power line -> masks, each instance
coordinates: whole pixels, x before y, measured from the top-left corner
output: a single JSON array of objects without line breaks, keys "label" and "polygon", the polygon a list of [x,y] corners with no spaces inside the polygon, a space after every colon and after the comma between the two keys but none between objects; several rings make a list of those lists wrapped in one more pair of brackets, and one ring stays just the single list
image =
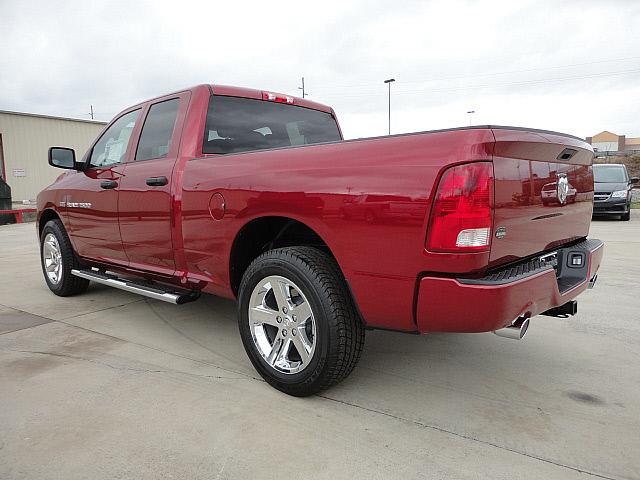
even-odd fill
[{"label": "power line", "polygon": [[[571,64],[550,66],[546,67],[538,67],[526,69],[514,70],[498,72],[483,73],[479,73],[468,75],[459,75],[435,77],[428,78],[423,80],[419,80],[403,82],[404,85],[409,84],[424,83],[445,80],[460,79],[482,77],[487,77],[520,73],[526,73],[535,71],[561,69],[607,63],[640,59],[640,56],[634,56],[625,58],[611,59],[607,59],[585,62]],[[365,84],[325,86],[319,85],[314,88],[326,89],[347,88],[374,87],[378,86],[378,84],[370,83]]]},{"label": "power line", "polygon": [[[513,82],[501,83],[472,85],[442,88],[426,88],[414,90],[397,90],[396,95],[403,95],[421,93],[434,93],[489,88],[530,85],[578,80],[593,78],[599,78],[623,75],[633,73],[640,73],[640,69],[627,70],[614,72],[604,72],[585,75],[545,79],[517,81]],[[343,98],[371,96],[375,92],[369,93],[355,93],[341,94],[339,93],[327,95],[329,97],[338,97]]]}]

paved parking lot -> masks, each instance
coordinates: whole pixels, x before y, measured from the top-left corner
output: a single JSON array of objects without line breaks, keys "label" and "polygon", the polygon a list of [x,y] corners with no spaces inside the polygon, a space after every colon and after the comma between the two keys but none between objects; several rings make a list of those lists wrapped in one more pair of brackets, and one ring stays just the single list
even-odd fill
[{"label": "paved parking lot", "polygon": [[357,369],[345,382],[321,395],[305,399],[289,398],[266,385],[252,369],[239,340],[233,303],[210,296],[180,308],[96,285],[79,297],[61,299],[49,293],[42,279],[33,224],[0,226],[0,479],[226,478],[279,479],[500,478],[640,478],[640,211],[634,210],[631,222],[595,221],[590,234],[607,242],[597,287],[580,298],[578,315],[569,320],[535,317],[525,340],[518,342],[487,334],[413,336],[387,332],[368,332],[364,355]]}]

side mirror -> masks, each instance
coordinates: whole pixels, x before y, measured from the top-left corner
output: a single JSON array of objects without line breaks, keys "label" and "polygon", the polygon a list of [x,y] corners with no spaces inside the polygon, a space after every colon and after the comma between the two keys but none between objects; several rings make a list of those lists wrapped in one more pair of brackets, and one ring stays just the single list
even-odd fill
[{"label": "side mirror", "polygon": [[79,169],[76,163],[75,155],[75,151],[73,149],[64,147],[51,147],[48,151],[48,161],[49,165],[59,168],[68,169]]},{"label": "side mirror", "polygon": [[631,177],[630,179],[630,183],[633,184],[637,184],[640,180],[640,178],[636,177]]}]

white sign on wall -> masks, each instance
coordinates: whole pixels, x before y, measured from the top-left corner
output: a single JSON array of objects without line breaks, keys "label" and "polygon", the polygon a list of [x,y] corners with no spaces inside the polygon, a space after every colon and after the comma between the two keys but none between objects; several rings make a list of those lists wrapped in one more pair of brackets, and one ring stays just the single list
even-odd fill
[{"label": "white sign on wall", "polygon": [[26,173],[24,168],[14,168],[13,171],[13,176],[16,177],[26,177]]}]

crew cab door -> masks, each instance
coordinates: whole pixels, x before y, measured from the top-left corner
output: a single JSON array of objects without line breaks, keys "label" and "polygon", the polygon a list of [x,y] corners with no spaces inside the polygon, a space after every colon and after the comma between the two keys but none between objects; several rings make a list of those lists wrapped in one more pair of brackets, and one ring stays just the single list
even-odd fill
[{"label": "crew cab door", "polygon": [[122,179],[125,162],[132,149],[131,140],[142,110],[138,108],[124,113],[111,123],[95,143],[85,158],[86,164],[85,169],[72,177],[62,207],[66,212],[70,225],[70,235],[77,253],[81,256],[105,262],[126,265],[128,260],[122,246],[118,222],[118,188]]},{"label": "crew cab door", "polygon": [[158,99],[146,106],[143,115],[144,119],[135,151],[126,165],[120,184],[120,192],[118,200],[118,211],[121,235],[124,249],[129,259],[129,267],[166,275],[172,275],[176,268],[174,257],[174,230],[175,224],[173,216],[174,194],[174,169],[179,153],[180,137],[190,93],[186,92]]}]

